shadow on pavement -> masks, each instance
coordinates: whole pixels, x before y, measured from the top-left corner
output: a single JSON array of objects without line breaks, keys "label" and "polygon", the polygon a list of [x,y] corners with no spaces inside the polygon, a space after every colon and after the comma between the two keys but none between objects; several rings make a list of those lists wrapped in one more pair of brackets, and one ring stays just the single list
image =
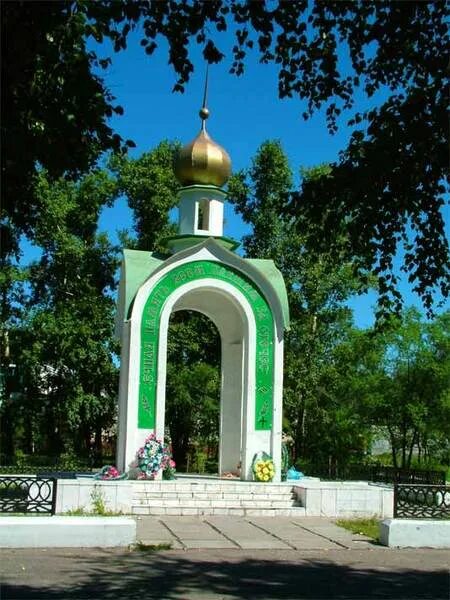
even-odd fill
[{"label": "shadow on pavement", "polygon": [[204,554],[187,555],[167,553],[145,554],[111,554],[98,551],[94,557],[80,554],[70,556],[53,554],[47,559],[54,564],[46,567],[48,573],[39,570],[39,560],[31,563],[21,578],[6,577],[0,591],[0,599],[43,599],[48,600],[96,598],[113,600],[156,598],[163,600],[175,598],[186,600],[208,598],[228,598],[256,600],[297,599],[349,599],[353,600],[380,599],[410,600],[423,599],[448,599],[448,573],[443,569],[426,571],[415,569],[380,566],[369,568],[355,560],[351,566],[337,564],[330,560],[302,557],[297,557],[290,560],[270,560],[241,557],[211,560]]}]

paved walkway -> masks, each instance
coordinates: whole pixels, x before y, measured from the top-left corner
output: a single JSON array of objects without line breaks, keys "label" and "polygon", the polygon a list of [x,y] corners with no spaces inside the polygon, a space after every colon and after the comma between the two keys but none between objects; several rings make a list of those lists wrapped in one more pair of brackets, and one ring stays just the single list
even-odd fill
[{"label": "paved walkway", "polygon": [[231,549],[254,550],[327,550],[374,548],[374,544],[366,537],[354,534],[336,525],[333,520],[324,518],[260,517],[228,517],[224,516],[182,517],[171,516],[151,517],[137,517],[137,540],[146,545],[171,544],[172,549]]},{"label": "paved walkway", "polygon": [[448,552],[443,550],[396,550],[373,546],[374,550],[340,549],[307,551],[271,549],[263,550],[213,549],[148,552],[137,549],[132,551],[121,549],[0,549],[0,596],[1,600],[213,600],[435,600],[448,600],[449,587],[448,566]]}]

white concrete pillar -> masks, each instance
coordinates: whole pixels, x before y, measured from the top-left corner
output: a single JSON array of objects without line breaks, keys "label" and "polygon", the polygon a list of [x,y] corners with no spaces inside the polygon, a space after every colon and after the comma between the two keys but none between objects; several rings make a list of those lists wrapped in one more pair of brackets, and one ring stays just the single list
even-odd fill
[{"label": "white concrete pillar", "polygon": [[242,405],[243,395],[242,383],[243,365],[243,347],[242,342],[229,343],[222,340],[222,368],[221,401],[220,442],[219,472],[230,471],[235,473],[242,460],[241,452],[242,448],[242,417],[243,409]]},{"label": "white concrete pillar", "polygon": [[116,453],[116,462],[117,468],[121,471],[127,470],[126,457],[126,446],[128,415],[128,396],[127,392],[128,388],[129,362],[130,336],[130,321],[125,321],[123,325],[122,332],[121,363],[119,385],[118,418],[118,431]]}]

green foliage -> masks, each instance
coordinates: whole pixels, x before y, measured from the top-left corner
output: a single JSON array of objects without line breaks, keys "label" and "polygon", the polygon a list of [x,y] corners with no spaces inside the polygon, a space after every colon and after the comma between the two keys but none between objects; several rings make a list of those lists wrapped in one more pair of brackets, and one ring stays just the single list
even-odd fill
[{"label": "green foliage", "polygon": [[[243,74],[247,55],[256,51],[261,62],[277,65],[279,97],[297,98],[305,103],[304,119],[325,107],[328,130],[336,132],[340,118],[347,112],[346,125],[353,129],[348,145],[325,178],[315,177],[305,181],[300,194],[293,194],[288,209],[301,233],[305,222],[309,223],[308,245],[317,252],[331,248],[335,256],[358,257],[361,271],[374,270],[378,276],[380,318],[402,305],[392,261],[400,243],[405,247],[403,267],[428,310],[432,307],[434,291],[448,295],[448,248],[441,211],[447,186],[447,100],[444,92],[448,79],[446,56],[450,48],[447,33],[448,5],[442,0],[434,2],[290,2],[228,2],[224,0],[182,2],[136,2],[100,0],[91,3],[80,0],[69,3],[53,2],[43,11],[38,3],[2,3],[2,35],[7,40],[5,59],[5,90],[2,112],[4,129],[6,200],[1,225],[8,230],[3,252],[13,255],[21,232],[30,232],[40,211],[40,201],[33,193],[33,177],[41,164],[52,178],[77,175],[90,169],[103,151],[124,149],[131,142],[125,142],[108,127],[108,117],[124,112],[106,87],[100,71],[110,66],[111,58],[100,56],[93,43],[111,42],[115,52],[126,49],[130,32],[137,29],[143,51],[150,57],[159,46],[167,49],[169,62],[178,77],[173,90],[182,91],[194,70],[192,49],[199,46],[207,63],[216,63],[227,58],[231,63],[230,73]],[[348,114],[361,93],[375,105],[366,111]],[[229,37],[220,35],[227,30],[235,42],[228,51]],[[342,232],[348,240],[342,247]]]},{"label": "green foliage", "polygon": [[[5,431],[5,436],[14,435],[15,443],[30,451],[32,447],[51,454],[70,453],[87,455],[92,449],[92,437],[96,438],[97,450],[101,447],[101,431],[112,427],[118,380],[116,361],[118,347],[112,336],[115,305],[112,295],[116,288],[117,250],[109,241],[106,235],[97,231],[99,214],[103,206],[114,201],[117,191],[116,182],[104,171],[95,171],[75,183],[61,179],[52,183],[42,170],[37,177],[35,192],[42,207],[34,229],[35,241],[42,250],[41,256],[26,268],[26,280],[20,318],[9,329],[10,351],[16,363],[20,365],[22,384],[21,393],[3,407],[4,413],[15,421]],[[6,441],[5,452],[11,444]]]},{"label": "green foliage", "polygon": [[134,546],[134,549],[140,552],[153,554],[153,553],[165,550],[169,550],[172,548],[172,544],[170,543],[150,544],[146,544],[142,541],[138,540]]},{"label": "green foliage", "polygon": [[[169,341],[174,338],[179,341],[181,335],[186,334],[188,330],[197,336],[197,344],[184,346],[181,354],[175,358],[171,352],[168,356],[167,375],[167,401],[166,416],[173,447],[174,460],[179,465],[185,465],[187,461],[187,453],[190,446],[195,445],[203,446],[207,445],[218,446],[218,431],[220,407],[219,400],[220,377],[218,367],[212,363],[215,355],[210,356],[208,363],[196,358],[196,346],[201,345],[202,336],[206,333],[198,326],[198,322],[211,324],[205,317],[201,318],[197,317],[195,320],[187,321],[181,329],[179,325],[172,334],[173,329],[169,329]],[[201,461],[199,456],[203,451],[201,447],[197,447],[195,454],[194,461],[200,473],[205,469],[206,454]]]},{"label": "green foliage", "polygon": [[[242,242],[247,256],[267,258],[274,257],[287,283],[291,315],[291,329],[285,336],[284,406],[285,426],[294,439],[296,453],[301,469],[311,463],[326,464],[364,459],[369,449],[372,436],[376,433],[388,438],[392,446],[394,465],[409,467],[416,451],[419,461],[428,462],[431,456],[448,464],[450,366],[449,362],[449,314],[445,313],[426,324],[416,311],[407,311],[383,330],[363,332],[353,329],[350,313],[343,302],[352,295],[364,291],[375,280],[370,274],[361,271],[358,256],[347,262],[343,253],[337,261],[333,251],[314,252],[308,244],[309,224],[305,221],[301,233],[283,209],[292,188],[292,174],[279,142],[266,142],[259,149],[248,172],[237,173],[229,182],[229,193],[238,211],[254,229]],[[302,170],[304,181],[327,181],[332,173],[328,164]],[[343,231],[342,244],[347,239]]]},{"label": "green foliage", "polygon": [[100,486],[94,485],[94,486],[90,494],[91,506],[91,510],[88,510],[83,506],[72,509],[63,514],[70,516],[102,516],[106,517],[111,516],[118,516],[122,514],[120,511],[112,511],[108,509],[106,503],[103,491],[101,490]]},{"label": "green foliage", "polygon": [[70,516],[92,516],[92,513],[86,511],[85,507],[76,507],[78,508],[70,509],[64,513],[65,515]]},{"label": "green foliage", "polygon": [[189,454],[189,472],[201,474],[205,473],[206,470],[207,454],[205,451],[198,447],[194,447]]},{"label": "green foliage", "polygon": [[134,248],[163,248],[161,239],[175,232],[169,214],[176,201],[176,187],[172,166],[177,144],[162,142],[158,147],[135,160],[122,156],[112,156],[109,161],[110,170],[97,169],[73,182],[63,178],[53,180],[45,169],[36,174],[34,193],[41,207],[35,218],[32,240],[41,249],[41,257],[18,272],[15,314],[4,312],[8,322],[8,344],[11,357],[20,367],[21,383],[13,401],[10,385],[6,391],[6,401],[2,405],[2,450],[9,455],[18,447],[29,453],[34,452],[65,456],[60,467],[77,471],[81,465],[74,464],[74,456],[94,458],[100,456],[105,436],[113,438],[118,380],[118,345],[113,336],[119,248],[112,245],[106,234],[98,232],[98,219],[103,208],[111,205],[119,195],[125,196],[135,216],[135,233],[122,232],[122,238],[127,239]]},{"label": "green foliage", "polygon": [[122,114],[124,109],[114,104],[114,98],[105,86],[103,79],[94,73],[94,69],[109,65],[109,60],[103,61],[87,49],[86,35],[90,30],[86,11],[88,3],[78,2],[74,3],[54,2],[43,7],[38,3],[2,3],[2,37],[9,40],[5,47],[5,92],[2,110],[4,152],[8,159],[4,182],[6,191],[3,209],[13,225],[28,234],[40,212],[40,198],[33,193],[33,178],[38,172],[39,165],[47,170],[52,179],[65,175],[76,176],[92,167],[102,152],[127,147],[106,123],[113,113]]},{"label": "green foliage", "polygon": [[[336,348],[347,338],[352,328],[350,311],[345,308],[344,301],[352,294],[358,293],[367,288],[368,277],[355,278],[352,263],[337,262],[327,253],[318,254],[307,251],[304,245],[305,236],[296,230],[290,217],[284,215],[283,208],[292,189],[293,179],[288,160],[279,142],[270,141],[261,144],[249,170],[238,173],[229,181],[229,197],[246,222],[252,225],[252,233],[244,238],[243,244],[247,257],[274,258],[286,282],[291,315],[291,329],[285,335],[284,388],[284,413],[286,426],[295,443],[295,454],[304,460],[310,457],[326,463],[331,459],[347,460],[353,455],[361,457],[366,450],[367,428],[361,427],[352,410],[335,392],[339,375],[335,363]],[[329,170],[326,164],[313,169],[304,170],[304,176],[312,178],[326,174]]]},{"label": "green foliage", "polygon": [[[347,21],[345,37],[354,26],[361,35],[353,31],[354,37],[348,39],[354,75],[348,77],[350,94],[354,84],[361,85],[370,98],[385,85],[391,89],[380,105],[353,116],[347,123],[354,128],[348,146],[326,177],[304,180],[300,192],[292,195],[289,210],[301,231],[308,224],[308,245],[319,252],[325,248],[337,256],[343,253],[357,258],[360,269],[373,271],[378,277],[379,298],[377,315],[379,319],[386,318],[391,311],[399,312],[402,305],[394,259],[399,249],[404,251],[402,269],[430,313],[436,298],[448,296],[449,287],[449,257],[442,212],[448,187],[447,132],[447,102],[443,91],[448,74],[443,52],[447,52],[449,43],[444,34],[448,8],[445,3],[392,2],[383,4],[366,3],[364,7],[355,2],[350,9],[355,18],[352,25]],[[336,3],[330,8],[333,18],[323,22],[323,38],[331,41],[330,60],[337,58],[336,34],[350,6]],[[334,119],[339,112],[334,102],[329,108],[330,126],[334,129]],[[328,3],[312,12],[321,20],[328,9]],[[346,245],[342,245],[341,233],[346,234]],[[380,39],[376,32],[384,32]],[[378,44],[371,48],[374,39]],[[433,248],[432,258],[428,248]]]},{"label": "green foliage", "polygon": [[448,400],[450,388],[450,313],[446,312],[427,323],[416,310],[410,309],[387,330],[374,332],[356,332],[349,344],[343,347],[341,357],[346,366],[346,377],[341,380],[342,390],[351,401],[359,418],[371,423],[390,440],[392,451],[393,466],[409,467],[416,450],[419,465],[423,460],[426,464],[431,456],[448,464],[448,447],[450,415],[450,406]]},{"label": "green foliage", "polygon": [[[187,456],[190,447],[194,447],[201,453],[206,446],[217,447],[220,406],[220,337],[212,321],[202,314],[190,311],[178,311],[171,316],[169,327],[167,363],[166,408],[166,423],[169,428],[172,443],[174,459],[178,466],[187,464]],[[196,468],[204,468],[203,462]]]},{"label": "green foliage", "polygon": [[367,536],[377,542],[379,541],[379,520],[374,517],[373,518],[359,519],[341,519],[336,521],[337,525],[346,529],[350,531],[355,534]]},{"label": "green foliage", "polygon": [[92,513],[100,516],[104,516],[108,512],[106,506],[104,495],[102,491],[98,486],[94,486],[92,490],[90,495],[92,506]]},{"label": "green foliage", "polygon": [[176,233],[174,226],[169,219],[169,211],[177,205],[177,193],[179,186],[173,172],[174,157],[180,144],[163,141],[153,151],[142,154],[138,159],[131,159],[124,156],[113,156],[110,162],[110,166],[117,177],[118,192],[126,196],[129,205],[133,212],[135,240],[128,240],[127,248],[131,245],[137,249],[152,251],[158,250],[165,251],[161,243],[164,238]]},{"label": "green foliage", "polygon": [[54,470],[63,471],[76,471],[80,472],[86,469],[86,461],[83,460],[78,456],[70,452],[60,454],[57,465]]}]

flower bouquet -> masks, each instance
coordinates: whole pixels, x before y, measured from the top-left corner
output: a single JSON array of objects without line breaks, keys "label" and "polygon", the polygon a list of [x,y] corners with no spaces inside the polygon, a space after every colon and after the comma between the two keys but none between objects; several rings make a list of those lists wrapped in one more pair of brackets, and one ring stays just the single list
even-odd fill
[{"label": "flower bouquet", "polygon": [[164,478],[172,480],[175,476],[175,463],[172,458],[169,446],[165,444],[155,436],[152,432],[145,440],[143,446],[137,451],[137,459],[139,471],[137,479],[154,479],[158,472],[162,469]]},{"label": "flower bouquet", "polygon": [[163,479],[168,480],[176,479],[175,472],[176,474],[176,468],[175,470],[176,465],[175,461],[171,458],[170,457],[169,461],[163,471]]},{"label": "flower bouquet", "polygon": [[100,472],[94,475],[94,479],[99,480],[108,480],[113,481],[122,480],[127,478],[127,474],[123,473],[121,474],[115,466],[106,465],[102,468]]},{"label": "flower bouquet", "polygon": [[252,470],[256,481],[265,482],[270,482],[274,477],[275,473],[275,469],[273,461],[271,457],[264,452],[258,452],[253,459]]}]

